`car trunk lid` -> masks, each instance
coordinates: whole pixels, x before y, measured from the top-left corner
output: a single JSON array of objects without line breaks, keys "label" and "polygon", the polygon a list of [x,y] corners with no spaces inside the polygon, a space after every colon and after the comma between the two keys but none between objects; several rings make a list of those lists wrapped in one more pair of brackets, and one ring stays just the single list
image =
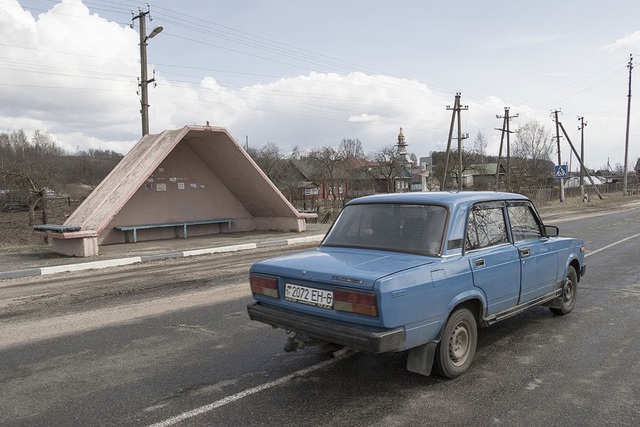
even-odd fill
[{"label": "car trunk lid", "polygon": [[310,284],[317,283],[367,290],[373,289],[375,281],[390,274],[427,264],[433,263],[434,259],[426,256],[411,254],[362,249],[358,250],[341,248],[321,248],[316,250],[303,252],[272,259],[255,264],[253,268],[254,272],[270,274],[276,274],[280,277]]}]

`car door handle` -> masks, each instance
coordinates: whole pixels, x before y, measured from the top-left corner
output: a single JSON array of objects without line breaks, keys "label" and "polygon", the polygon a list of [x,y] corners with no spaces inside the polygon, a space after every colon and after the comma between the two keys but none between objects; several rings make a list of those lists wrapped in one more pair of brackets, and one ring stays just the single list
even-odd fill
[{"label": "car door handle", "polygon": [[530,256],[530,249],[528,248],[522,248],[521,250],[520,248],[520,253],[521,257],[526,257]]},{"label": "car door handle", "polygon": [[482,267],[486,264],[485,263],[484,259],[476,259],[475,262],[475,266],[478,267]]}]

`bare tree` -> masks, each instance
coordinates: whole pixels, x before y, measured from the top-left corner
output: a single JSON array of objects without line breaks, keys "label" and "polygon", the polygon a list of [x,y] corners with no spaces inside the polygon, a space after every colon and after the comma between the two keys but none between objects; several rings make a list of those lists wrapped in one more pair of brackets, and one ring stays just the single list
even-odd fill
[{"label": "bare tree", "polygon": [[339,145],[338,150],[343,157],[347,159],[351,158],[364,159],[364,152],[361,141],[358,139],[353,140],[351,139],[342,139]]},{"label": "bare tree", "polygon": [[341,151],[330,146],[326,146],[319,149],[313,150],[308,157],[313,164],[318,178],[324,185],[328,187],[330,194],[334,200],[336,199],[335,188],[339,184],[343,177],[342,170],[343,162],[345,158]]},{"label": "bare tree", "polygon": [[486,157],[486,149],[488,144],[486,136],[479,130],[473,144],[473,152],[478,156],[479,162],[483,162]]},{"label": "bare tree", "polygon": [[550,158],[553,151],[553,141],[549,132],[542,124],[535,120],[531,120],[524,125],[520,127],[516,133],[516,137],[511,149],[511,153],[517,167],[517,175],[518,179],[521,183],[544,182],[549,174]]},{"label": "bare tree", "polygon": [[248,154],[249,154],[271,181],[276,181],[279,173],[281,172],[283,165],[283,156],[280,151],[280,149],[275,143],[267,143],[266,145],[256,148],[251,147],[247,149]]},{"label": "bare tree", "polygon": [[10,154],[0,160],[0,181],[7,190],[26,200],[29,207],[29,225],[33,226],[35,222],[35,208],[50,188],[55,186],[57,173],[55,159],[65,153],[51,139],[48,134],[37,131],[34,136],[33,143],[30,143],[24,132],[21,130],[6,134],[0,140],[4,146],[2,151]]},{"label": "bare tree", "polygon": [[61,162],[60,168],[65,171],[61,181],[65,184],[79,184],[94,187],[99,184],[118,163],[123,158],[122,154],[110,150],[90,149],[88,150],[81,150],[72,155],[65,156],[59,159]]},{"label": "bare tree", "polygon": [[402,167],[402,159],[398,156],[396,147],[392,145],[388,145],[370,155],[371,160],[376,161],[377,166],[369,169],[370,174],[376,179],[382,179],[386,185],[386,192],[390,193],[394,191],[394,178],[399,175]]}]

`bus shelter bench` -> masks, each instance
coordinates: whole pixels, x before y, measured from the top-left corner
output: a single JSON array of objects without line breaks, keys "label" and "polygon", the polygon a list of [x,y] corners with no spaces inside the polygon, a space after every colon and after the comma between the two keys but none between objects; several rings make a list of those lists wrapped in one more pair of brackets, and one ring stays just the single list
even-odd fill
[{"label": "bus shelter bench", "polygon": [[114,228],[124,232],[126,244],[130,242],[128,232],[131,231],[133,238],[133,242],[137,243],[137,231],[143,229],[163,228],[172,227],[175,229],[175,238],[179,237],[179,228],[182,227],[183,231],[183,237],[188,238],[187,227],[191,225],[201,225],[218,224],[222,227],[223,224],[227,224],[227,229],[230,234],[232,226],[232,222],[236,219],[226,219],[198,220],[173,222],[167,223],[149,224],[114,226]]},{"label": "bus shelter bench", "polygon": [[81,230],[81,226],[72,226],[52,224],[44,224],[38,225],[33,226],[33,230],[38,232],[42,232],[61,233],[76,232]]},{"label": "bus shelter bench", "polygon": [[299,211],[299,217],[305,220],[305,222],[309,223],[310,222],[316,223],[318,219],[318,213],[315,211]]}]

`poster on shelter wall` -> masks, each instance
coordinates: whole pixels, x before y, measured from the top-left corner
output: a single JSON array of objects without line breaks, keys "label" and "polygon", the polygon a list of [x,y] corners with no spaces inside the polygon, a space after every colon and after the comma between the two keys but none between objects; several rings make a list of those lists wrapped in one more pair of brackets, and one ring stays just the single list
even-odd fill
[{"label": "poster on shelter wall", "polygon": [[157,191],[165,191],[167,190],[166,183],[157,183],[156,187]]},{"label": "poster on shelter wall", "polygon": [[178,190],[184,190],[185,188],[185,183],[183,182],[178,182],[177,185]]}]

